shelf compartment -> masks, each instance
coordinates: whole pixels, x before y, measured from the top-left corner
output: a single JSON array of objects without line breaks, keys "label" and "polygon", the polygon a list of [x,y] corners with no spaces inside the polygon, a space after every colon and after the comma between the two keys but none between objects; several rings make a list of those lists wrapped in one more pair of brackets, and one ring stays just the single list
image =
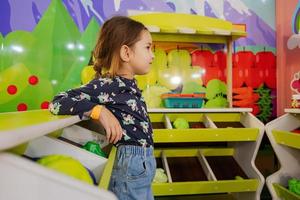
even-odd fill
[{"label": "shelf compartment", "polygon": [[[206,127],[204,123],[199,121],[200,122],[188,122],[189,126],[189,129],[202,129],[200,128],[204,129],[209,127]],[[172,126],[172,129],[176,129],[174,126],[173,122],[171,122]]]},{"label": "shelf compartment", "polygon": [[[154,130],[157,129],[172,129],[172,126],[170,120],[167,115],[163,114],[155,114],[155,116],[152,116],[152,120],[151,121],[152,127]],[[150,117],[151,119],[151,116]]]},{"label": "shelf compartment", "polygon": [[207,178],[209,178],[207,179],[211,181],[215,181],[217,180],[215,175],[210,166],[207,160],[203,154],[202,153],[200,149],[199,152],[198,159],[205,173]]},{"label": "shelf compartment", "polygon": [[155,129],[165,129],[165,126],[163,122],[152,122],[152,128]]},{"label": "shelf compartment", "polygon": [[199,181],[206,181],[208,180],[202,167],[197,157],[169,157],[168,156],[167,161],[169,165],[170,171],[172,178],[172,182],[180,182]]},{"label": "shelf compartment", "polygon": [[29,157],[32,158],[37,158],[53,154],[58,154],[67,155],[72,157],[78,160],[82,164],[93,172],[94,176],[95,174],[96,182],[98,183],[103,172],[107,159],[99,156],[87,151],[84,149],[79,148],[73,145],[60,140],[51,138],[46,136],[44,136],[37,139],[30,141],[28,146],[24,154],[24,155]]},{"label": "shelf compartment", "polygon": [[155,149],[154,155],[158,161],[157,166],[162,168],[162,162],[161,160],[162,152],[167,159],[172,179],[172,183],[153,183],[152,185],[154,196],[177,195],[209,194],[214,193],[243,192],[256,191],[259,181],[255,179],[234,180],[217,180],[205,156],[231,156],[235,153],[233,148],[219,148],[221,149],[213,148],[202,149],[192,148],[185,149]]},{"label": "shelf compartment", "polygon": [[214,123],[217,127],[218,128],[245,128],[243,124],[240,122],[214,122]]},{"label": "shelf compartment", "polygon": [[245,173],[233,157],[234,156],[207,156],[206,158],[211,168],[217,179],[218,180],[234,180],[236,176],[239,176],[243,178],[244,179],[248,179],[247,175]]},{"label": "shelf compartment", "polygon": [[98,124],[97,131],[94,123],[90,123],[92,127],[93,125],[95,129],[95,130],[91,130],[86,128],[86,127],[79,126],[78,124],[67,127],[63,129],[61,134],[58,138],[62,140],[65,138],[70,141],[75,143],[74,144],[76,147],[77,145],[76,144],[83,146],[84,145],[88,142],[90,141],[94,141],[98,143],[100,146],[102,148],[108,145],[109,144],[106,139],[105,132],[105,130],[101,128]]},{"label": "shelf compartment", "polygon": [[81,148],[84,146],[80,144],[68,139],[64,137],[60,137],[62,136],[58,137],[57,139],[65,142],[75,146]]},{"label": "shelf compartment", "polygon": [[171,173],[168,161],[166,156],[163,150],[161,153],[161,158],[163,167],[166,173],[168,182],[170,183],[173,182],[172,179]]},{"label": "shelf compartment", "polygon": [[154,131],[156,131],[156,129],[174,129],[173,124],[176,118],[183,118],[187,120],[191,129],[211,128],[216,128],[213,124],[213,122],[207,118],[205,114],[193,113],[170,113],[166,114],[158,113],[150,113],[150,117]]},{"label": "shelf compartment", "polygon": [[219,114],[209,113],[204,114],[202,113],[169,113],[165,114],[159,113],[151,113],[150,118],[152,122],[163,122],[165,117],[169,120],[168,123],[169,125],[178,118],[182,118],[186,119],[189,123],[202,123],[206,128],[173,129],[154,129],[154,143],[173,143],[196,142],[221,142],[244,141],[256,141],[259,134],[259,128],[219,128],[215,125],[215,121],[218,122],[225,119],[230,123],[240,123],[241,117],[239,113],[223,113]]},{"label": "shelf compartment", "polygon": [[273,186],[275,190],[277,195],[282,199],[291,200],[300,200],[300,196],[296,194],[293,193],[286,188],[281,185],[277,183],[273,183]]},{"label": "shelf compartment", "polygon": [[113,194],[107,191],[103,190],[91,185],[70,177],[66,175],[44,167],[28,159],[14,154],[4,152],[0,154],[0,177],[6,182],[1,184],[1,195],[2,199],[51,199],[60,199],[63,197],[66,199],[83,199],[87,200],[108,199],[114,200],[117,199]]},{"label": "shelf compartment", "polygon": [[[178,158],[182,160],[186,157],[192,157],[196,158],[190,162],[198,162],[197,157],[199,156],[199,152],[204,156],[231,156],[235,153],[233,148],[207,148],[203,149],[191,148],[185,149],[154,149],[154,155],[157,161],[157,167],[163,168],[163,163],[161,159],[162,152],[164,152],[165,157],[168,159],[168,164],[170,167],[172,182],[164,183],[152,183],[153,192],[155,196],[180,195],[206,194],[219,193],[242,192],[253,192],[257,190],[259,184],[259,180],[255,179],[233,180],[202,181],[194,181],[174,182],[176,179],[172,173],[172,168],[173,166],[172,159],[170,164],[170,158],[173,157]],[[108,161],[104,170],[103,175],[100,181],[100,187],[107,189],[109,185],[110,178],[116,153],[116,149],[117,148],[113,147],[108,159]]]},{"label": "shelf compartment", "polygon": [[277,130],[273,130],[272,133],[276,142],[279,144],[280,144],[291,147],[298,149],[300,149],[300,134],[294,133],[287,131]]},{"label": "shelf compartment", "polygon": [[206,128],[204,124],[205,123],[199,122],[189,122],[189,127],[192,128]]},{"label": "shelf compartment", "polygon": [[239,113],[223,113],[219,114],[211,113],[206,115],[213,121],[217,128],[246,128],[242,122],[241,121],[241,114]]},{"label": "shelf compartment", "polygon": [[202,149],[196,148],[187,148],[183,149],[173,148],[165,149],[167,148],[157,148],[155,149],[154,150],[154,155],[156,158],[160,158],[161,156],[162,151],[163,151],[166,157],[197,157],[199,154],[199,150],[203,156],[232,156],[234,153],[234,149],[232,148],[200,148]]}]

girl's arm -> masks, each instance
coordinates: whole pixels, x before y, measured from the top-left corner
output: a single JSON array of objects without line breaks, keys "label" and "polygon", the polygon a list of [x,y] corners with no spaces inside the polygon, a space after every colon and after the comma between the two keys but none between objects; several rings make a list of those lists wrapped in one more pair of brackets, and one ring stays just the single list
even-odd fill
[{"label": "girl's arm", "polygon": [[110,97],[113,92],[115,92],[116,88],[113,82],[107,80],[111,79],[99,78],[101,79],[94,79],[89,83],[78,88],[69,90],[65,92],[62,92],[55,96],[52,102],[49,107],[50,112],[54,114],[61,115],[79,115],[81,119],[85,112],[87,116],[94,106],[99,105],[99,104],[104,105],[110,102]]},{"label": "girl's arm", "polygon": [[[95,79],[86,85],[76,89],[72,89],[61,93],[54,97],[52,102],[49,107],[50,112],[54,114],[69,115],[74,115],[79,114],[80,118],[84,115],[89,117],[91,115],[93,108],[100,104],[105,105],[111,101],[110,97],[115,91],[117,87],[116,85],[115,87],[113,82],[109,81],[111,79],[103,79]],[[110,111],[103,106],[100,114],[98,119],[103,126],[106,131],[106,135],[109,142],[115,143],[121,139],[123,134],[123,131],[118,120],[116,118]]]}]

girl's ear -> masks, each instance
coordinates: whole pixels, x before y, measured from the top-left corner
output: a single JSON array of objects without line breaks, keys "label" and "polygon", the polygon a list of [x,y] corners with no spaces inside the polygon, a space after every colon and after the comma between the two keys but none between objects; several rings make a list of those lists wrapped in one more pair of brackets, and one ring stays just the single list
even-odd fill
[{"label": "girl's ear", "polygon": [[122,45],[121,49],[120,50],[120,57],[123,62],[129,62],[130,56],[130,48],[126,45]]}]

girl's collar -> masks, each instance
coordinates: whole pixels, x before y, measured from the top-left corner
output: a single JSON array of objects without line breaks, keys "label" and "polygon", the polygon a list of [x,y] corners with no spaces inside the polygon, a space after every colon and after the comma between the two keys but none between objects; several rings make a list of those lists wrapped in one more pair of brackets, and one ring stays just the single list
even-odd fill
[{"label": "girl's collar", "polygon": [[116,75],[116,77],[118,77],[122,79],[130,81],[134,81],[135,80],[134,76],[132,79],[130,78],[125,77],[121,75]]}]

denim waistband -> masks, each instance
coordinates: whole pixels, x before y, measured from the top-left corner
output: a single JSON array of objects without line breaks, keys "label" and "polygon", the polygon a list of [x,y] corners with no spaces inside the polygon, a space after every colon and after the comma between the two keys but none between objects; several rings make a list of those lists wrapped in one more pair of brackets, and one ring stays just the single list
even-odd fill
[{"label": "denim waistband", "polygon": [[131,145],[121,145],[116,148],[118,148],[118,152],[121,153],[129,154],[133,155],[148,156],[153,156],[153,147],[146,147]]}]

